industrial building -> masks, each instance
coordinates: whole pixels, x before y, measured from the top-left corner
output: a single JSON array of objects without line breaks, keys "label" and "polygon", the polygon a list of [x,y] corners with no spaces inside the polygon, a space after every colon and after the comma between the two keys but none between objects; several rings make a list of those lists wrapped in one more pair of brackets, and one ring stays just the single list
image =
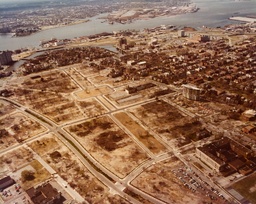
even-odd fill
[{"label": "industrial building", "polygon": [[29,196],[31,200],[34,204],[54,204],[59,202],[61,198],[61,193],[50,184],[48,183],[42,185],[35,188],[33,187],[29,189],[26,191]]},{"label": "industrial building", "polygon": [[4,189],[9,187],[10,186],[11,186],[16,183],[10,176],[7,176],[3,178],[0,180],[0,191],[4,190]]},{"label": "industrial building", "polygon": [[235,172],[238,172],[242,174],[247,174],[253,172],[256,168],[255,158],[253,154],[253,151],[237,142],[226,137],[224,137],[211,143],[203,146],[196,149],[196,154],[199,159],[206,164],[215,171],[220,172],[227,176],[228,175]]},{"label": "industrial building", "polygon": [[10,51],[4,51],[0,52],[0,65],[7,65],[11,63],[12,62],[13,62],[12,58],[11,55],[12,57],[12,52]]},{"label": "industrial building", "polygon": [[178,33],[178,37],[185,37],[185,31],[183,30],[179,30]]},{"label": "industrial building", "polygon": [[201,89],[200,89],[193,85],[188,84],[184,84],[182,85],[183,89],[183,96],[188,99],[192,100],[196,100],[196,101],[200,100],[200,95]]}]

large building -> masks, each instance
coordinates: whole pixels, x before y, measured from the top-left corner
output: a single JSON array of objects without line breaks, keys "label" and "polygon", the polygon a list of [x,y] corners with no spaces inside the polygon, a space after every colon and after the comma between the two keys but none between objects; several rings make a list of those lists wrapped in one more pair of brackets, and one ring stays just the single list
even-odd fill
[{"label": "large building", "polygon": [[188,84],[184,84],[182,85],[183,89],[183,96],[188,99],[193,100],[200,100],[200,95],[201,89],[200,89],[193,85]]},{"label": "large building", "polygon": [[196,149],[196,154],[199,159],[206,164],[211,168],[217,172],[221,172],[226,175],[233,172],[237,171],[243,174],[248,174],[256,169],[255,157],[253,155],[253,151],[237,142],[227,137],[222,138],[212,142]]},{"label": "large building", "polygon": [[42,185],[35,188],[33,187],[29,189],[26,191],[29,196],[31,200],[34,204],[54,204],[59,202],[61,198],[61,193],[54,188],[51,184],[47,183]]},{"label": "large building", "polygon": [[6,189],[4,188],[9,188],[7,187],[11,186],[16,183],[10,176],[9,176],[2,178],[0,181],[0,191]]},{"label": "large building", "polygon": [[7,65],[11,63],[12,62],[13,62],[12,58],[11,55],[12,57],[12,52],[10,51],[1,51],[0,54],[0,65]]}]

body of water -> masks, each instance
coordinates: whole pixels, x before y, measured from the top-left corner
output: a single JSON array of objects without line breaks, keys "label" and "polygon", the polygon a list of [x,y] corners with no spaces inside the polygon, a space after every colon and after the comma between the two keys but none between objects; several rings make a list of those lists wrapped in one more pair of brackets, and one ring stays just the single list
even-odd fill
[{"label": "body of water", "polygon": [[195,13],[184,14],[176,16],[167,16],[144,20],[139,20],[129,24],[116,24],[110,25],[107,23],[101,23],[103,20],[98,18],[107,15],[104,14],[91,18],[89,22],[46,30],[24,37],[13,37],[10,35],[0,35],[0,50],[12,50],[30,47],[39,47],[40,41],[43,40],[48,40],[52,38],[63,39],[71,39],[75,37],[85,36],[105,32],[109,32],[130,29],[139,30],[145,28],[152,28],[163,24],[168,25],[199,27],[204,26],[212,27],[223,26],[237,22],[229,20],[228,18],[234,16],[244,16],[252,14],[256,14],[255,7],[256,9],[256,0],[247,1],[237,0],[194,0],[193,2],[201,9]]}]

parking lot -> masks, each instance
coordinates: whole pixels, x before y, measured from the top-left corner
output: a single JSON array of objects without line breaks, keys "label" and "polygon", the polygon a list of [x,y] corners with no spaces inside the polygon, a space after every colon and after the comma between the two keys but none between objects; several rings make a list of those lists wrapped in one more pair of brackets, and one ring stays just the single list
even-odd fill
[{"label": "parking lot", "polygon": [[229,203],[224,197],[224,196],[215,189],[211,187],[208,183],[202,180],[199,175],[198,175],[192,170],[188,167],[184,166],[172,170],[172,173],[182,182],[184,186],[191,190],[193,193],[198,194],[205,196],[205,202],[206,200],[210,203],[212,202],[222,204]]},{"label": "parking lot", "polygon": [[3,190],[0,195],[4,202],[4,204],[30,204],[28,196],[20,186],[20,185],[16,183],[16,184],[13,185]]}]

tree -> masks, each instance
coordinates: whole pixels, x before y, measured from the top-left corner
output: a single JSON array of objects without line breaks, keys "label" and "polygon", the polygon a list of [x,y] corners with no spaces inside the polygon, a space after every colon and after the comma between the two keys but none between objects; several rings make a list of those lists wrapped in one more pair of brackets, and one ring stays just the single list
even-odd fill
[{"label": "tree", "polygon": [[28,181],[34,180],[35,178],[35,172],[34,172],[30,170],[25,170],[21,172],[21,178],[23,182]]}]

